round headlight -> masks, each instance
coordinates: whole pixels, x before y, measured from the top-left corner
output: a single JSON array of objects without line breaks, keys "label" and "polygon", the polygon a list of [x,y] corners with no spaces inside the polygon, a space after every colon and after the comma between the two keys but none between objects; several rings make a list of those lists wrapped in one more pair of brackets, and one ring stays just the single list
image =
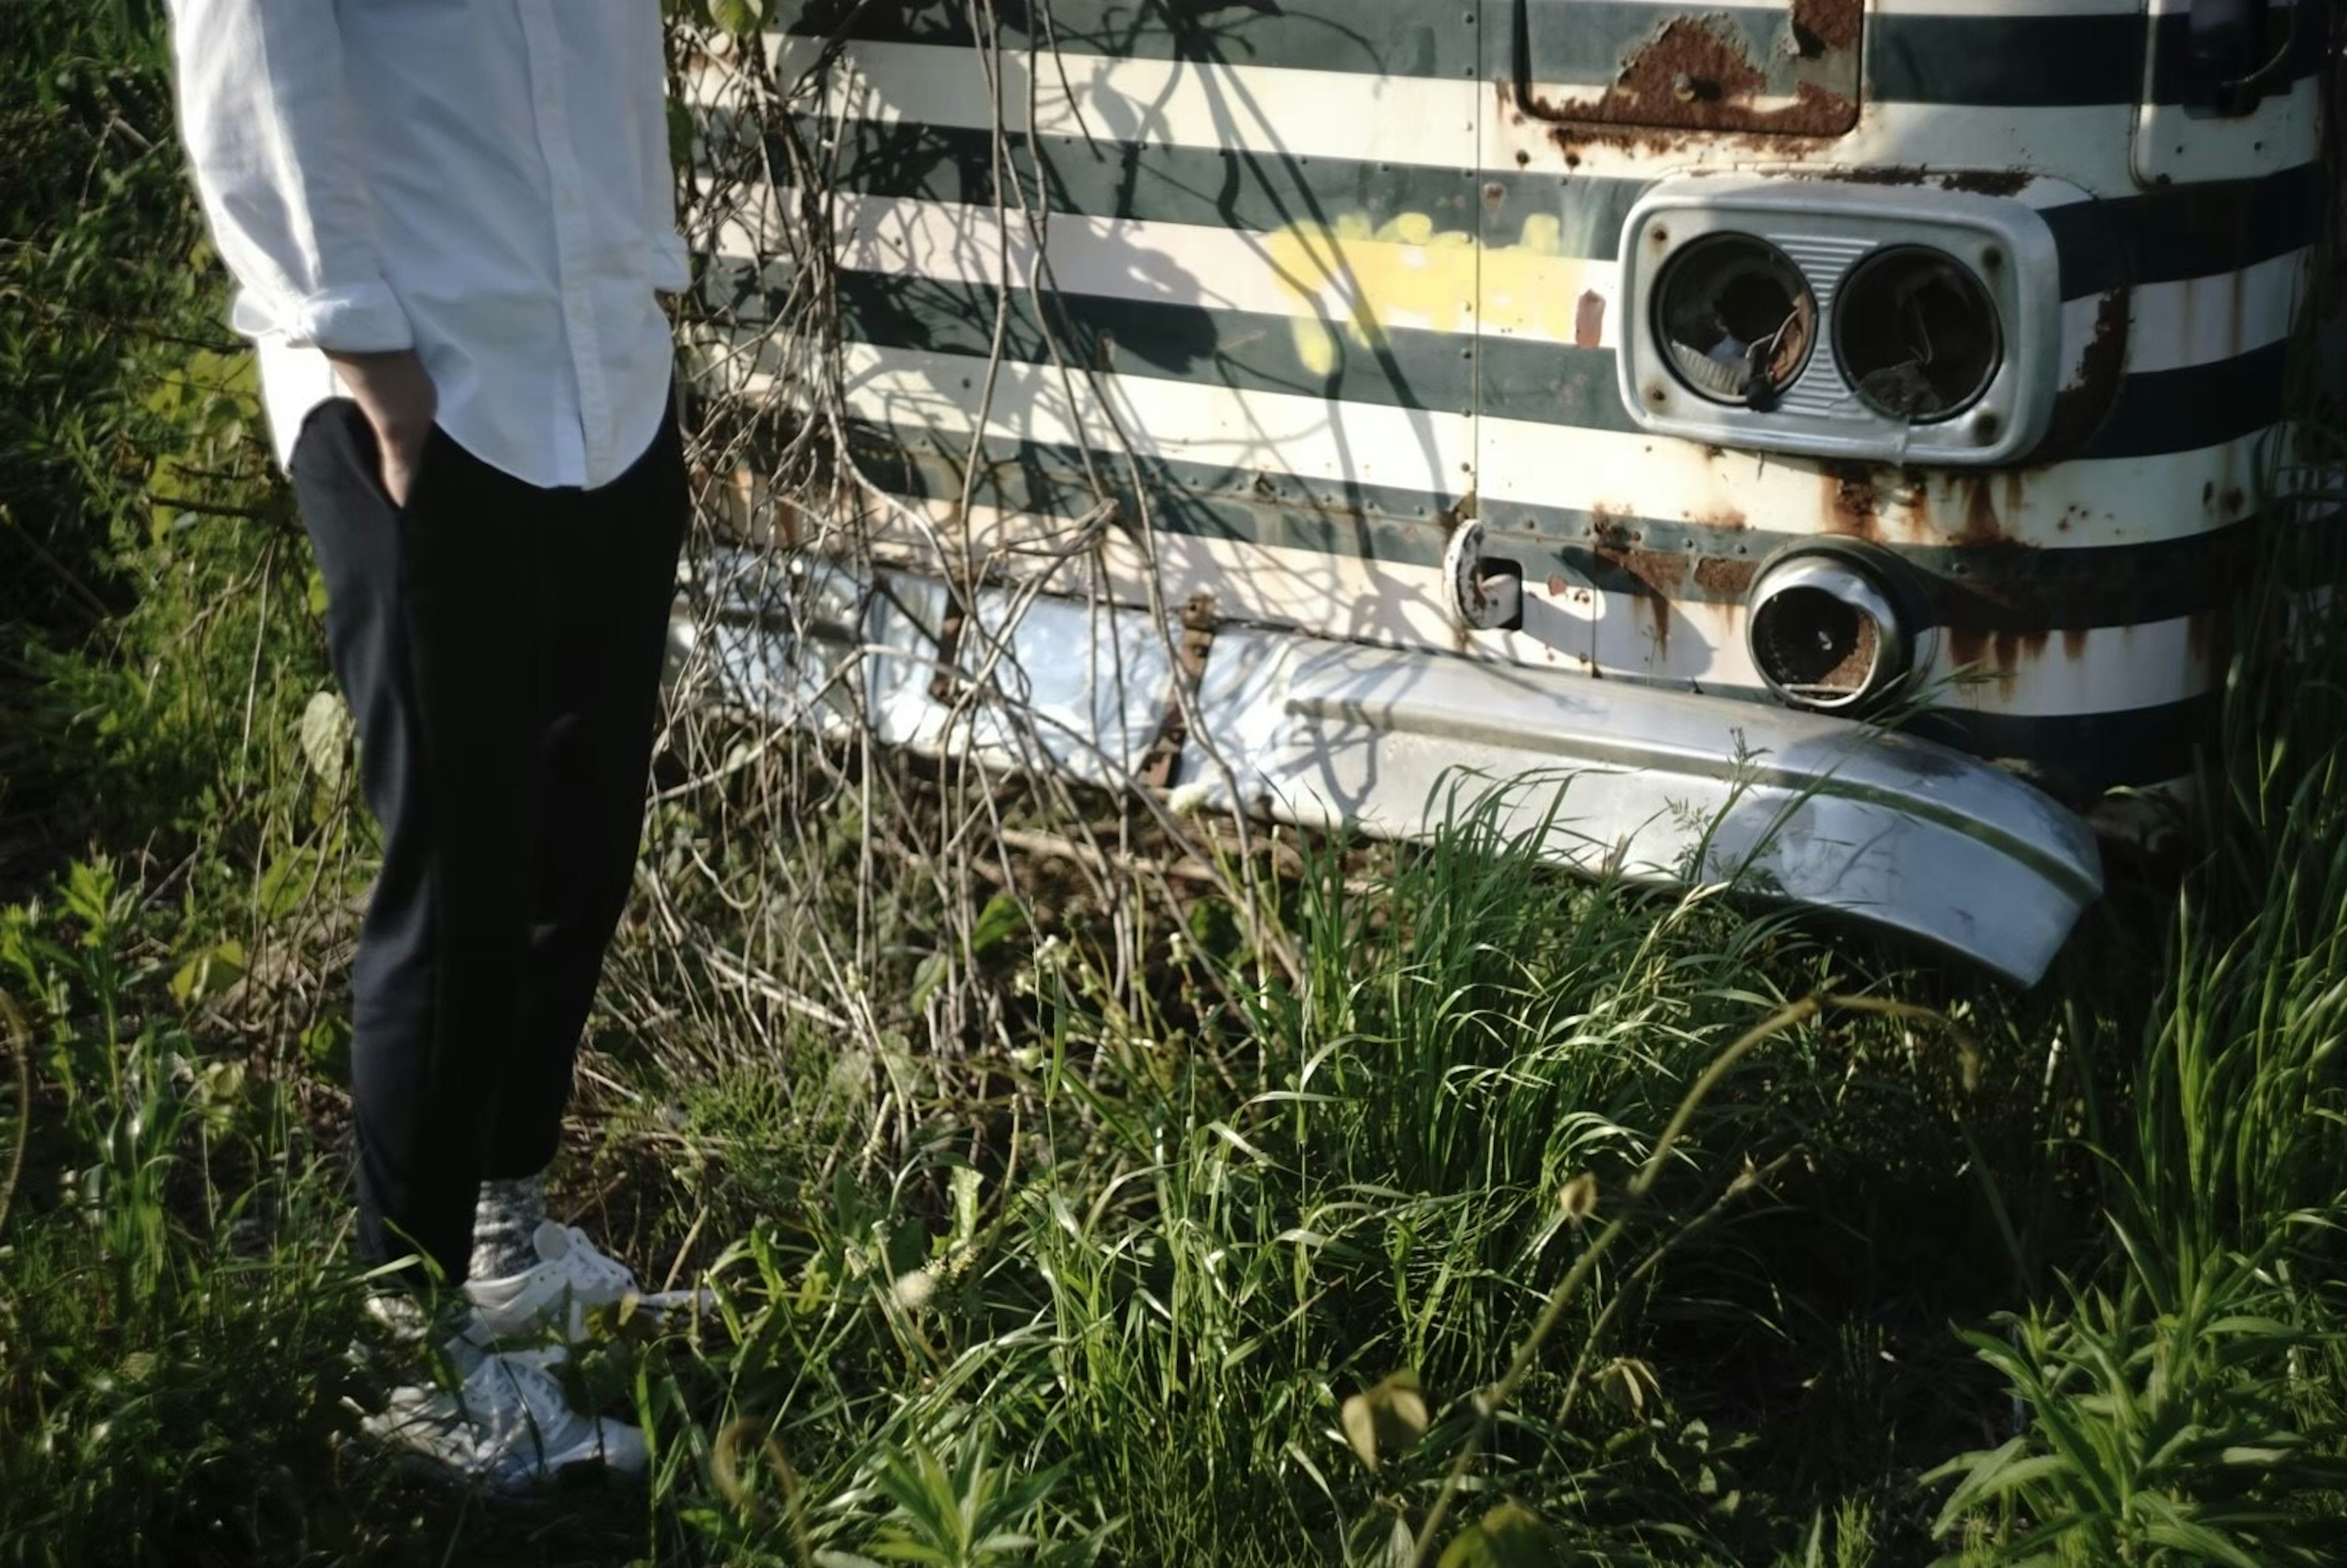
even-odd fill
[{"label": "round headlight", "polygon": [[1897,690],[1911,666],[1913,640],[1891,593],[1864,567],[1834,555],[1817,553],[1793,556],[1761,572],[1749,593],[1747,635],[1754,665],[1772,692],[1789,704],[1816,711],[1848,712],[1866,708]]},{"label": "round headlight", "polygon": [[1997,309],[1975,272],[1953,257],[1928,246],[1902,245],[1878,251],[1856,267],[1835,293],[1833,346],[1844,373],[1862,404],[1887,417],[1922,423],[1942,421],[1962,412],[1985,392],[2002,363],[2002,342]]},{"label": "round headlight", "polygon": [[1689,389],[1715,403],[1766,407],[1799,375],[1813,348],[1817,313],[1815,297],[1799,269],[1778,249],[1751,235],[1716,233],[1693,241],[1670,261],[1655,285],[1655,325],[1674,370]]}]

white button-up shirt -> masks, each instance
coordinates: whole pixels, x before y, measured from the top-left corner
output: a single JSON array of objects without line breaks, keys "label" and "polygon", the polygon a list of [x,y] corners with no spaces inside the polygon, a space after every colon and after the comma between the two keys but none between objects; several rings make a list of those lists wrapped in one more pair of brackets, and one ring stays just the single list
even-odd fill
[{"label": "white button-up shirt", "polygon": [[265,399],[282,461],[310,409],[339,389],[323,351],[415,350],[436,388],[440,426],[476,456],[533,485],[598,487],[618,477],[649,446],[666,407],[674,346],[654,293],[687,286],[687,255],[675,230],[659,0],[172,0],[182,129],[218,249],[240,286],[232,323],[259,346]]}]

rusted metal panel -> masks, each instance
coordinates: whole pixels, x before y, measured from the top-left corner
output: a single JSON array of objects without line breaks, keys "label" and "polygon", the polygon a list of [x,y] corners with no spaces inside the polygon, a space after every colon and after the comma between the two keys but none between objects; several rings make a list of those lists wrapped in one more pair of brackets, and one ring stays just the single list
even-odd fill
[{"label": "rusted metal panel", "polygon": [[1862,0],[1797,0],[1789,7],[1588,4],[1562,0],[1513,0],[1509,47],[1517,107],[1532,118],[1576,126],[1822,137],[1848,132],[1859,118]]}]

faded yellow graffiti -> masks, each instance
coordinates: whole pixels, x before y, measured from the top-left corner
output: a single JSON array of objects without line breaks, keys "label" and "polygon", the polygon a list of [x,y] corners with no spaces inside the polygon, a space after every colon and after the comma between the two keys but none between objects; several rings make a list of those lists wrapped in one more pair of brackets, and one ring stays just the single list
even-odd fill
[{"label": "faded yellow graffiti", "polygon": [[1484,246],[1469,231],[1437,230],[1430,214],[1411,212],[1373,228],[1364,215],[1291,226],[1268,236],[1270,258],[1283,284],[1313,312],[1291,322],[1296,347],[1307,368],[1320,375],[1334,371],[1346,336],[1364,350],[1376,350],[1389,329],[1406,326],[1454,333],[1474,332],[1480,313],[1483,331],[1574,341],[1578,301],[1587,285],[1588,261],[1561,253],[1559,222],[1552,214],[1527,217],[1513,245]]}]

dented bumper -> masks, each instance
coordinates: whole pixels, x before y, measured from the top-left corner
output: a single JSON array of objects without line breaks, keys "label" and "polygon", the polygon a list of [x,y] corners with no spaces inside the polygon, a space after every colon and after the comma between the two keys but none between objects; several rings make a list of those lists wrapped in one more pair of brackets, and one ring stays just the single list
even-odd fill
[{"label": "dented bumper", "polygon": [[[2096,840],[2082,818],[2011,775],[1949,748],[1818,714],[1421,651],[1372,647],[1264,629],[1222,627],[1207,647],[1175,779],[1217,807],[1396,837],[1417,837],[1481,801],[1503,831],[1536,836],[1543,856],[1581,871],[1664,883],[1722,882],[1896,930],[1962,955],[2024,984],[2038,979],[2103,882]],[[787,723],[869,729],[883,742],[1061,772],[1112,787],[1140,778],[1174,700],[1181,632],[1139,611],[984,589],[958,624],[942,582],[887,572],[869,579],[821,568],[753,593],[732,578],[699,622],[680,623],[680,639],[702,650],[722,696]],[[968,682],[979,670],[991,671],[979,700]]]},{"label": "dented bumper", "polygon": [[1722,882],[1854,917],[1954,950],[2025,985],[2039,978],[2102,883],[2096,841],[2080,817],[2011,775],[1949,748],[1830,718],[1564,673],[1251,631],[1218,636],[1200,703],[1223,744],[1238,788],[1210,786],[1217,804],[1261,808],[1300,824],[1353,824],[1392,837],[1421,834],[1444,810],[1460,770],[1495,784],[1521,781],[1492,803],[1504,830],[1540,835],[1547,856],[1582,870],[1669,883]]}]

